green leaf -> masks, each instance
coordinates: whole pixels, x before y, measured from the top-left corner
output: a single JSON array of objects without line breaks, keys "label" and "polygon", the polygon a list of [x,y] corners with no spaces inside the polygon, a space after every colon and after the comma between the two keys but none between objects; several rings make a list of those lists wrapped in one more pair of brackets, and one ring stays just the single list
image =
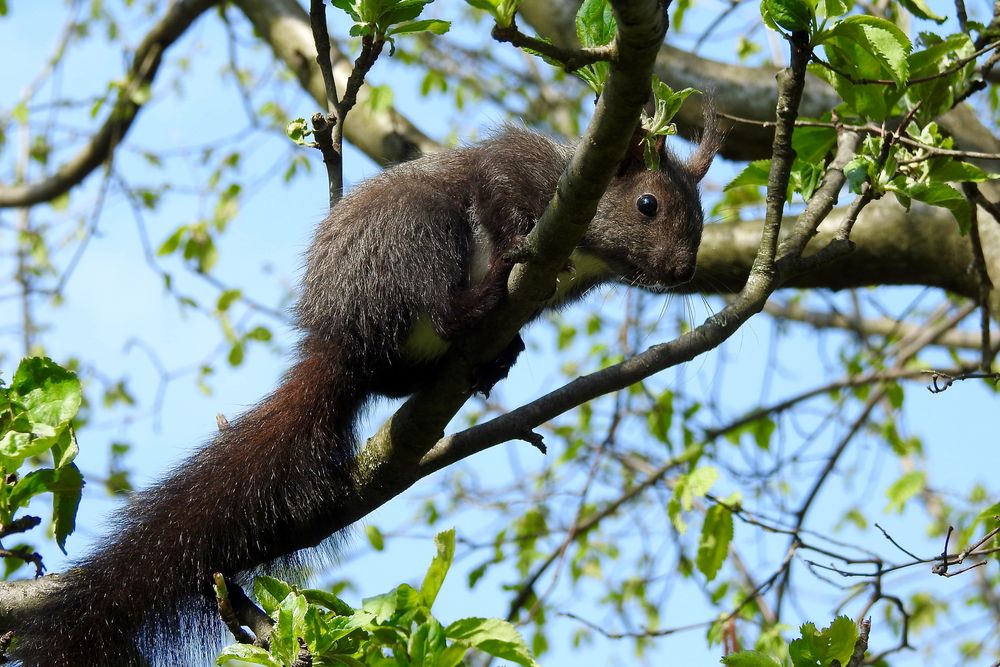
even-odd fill
[{"label": "green leaf", "polygon": [[53,527],[57,545],[66,554],[65,542],[68,536],[75,531],[75,520],[85,483],[81,473],[74,463],[55,470],[55,478],[53,482]]},{"label": "green leaf", "polygon": [[373,549],[377,551],[383,551],[385,547],[384,542],[384,538],[380,530],[374,525],[369,524],[365,526],[365,533],[367,538]]},{"label": "green leaf", "polygon": [[946,18],[939,15],[935,14],[923,0],[898,0],[906,9],[919,18],[931,20],[939,24],[944,22]]},{"label": "green leaf", "polygon": [[500,0],[466,0],[467,3],[473,7],[488,12],[496,21],[499,17],[499,10]]},{"label": "green leaf", "polygon": [[575,20],[577,35],[581,46],[586,47],[604,46],[611,42],[617,31],[617,25],[613,10],[608,0],[584,0],[577,13]]},{"label": "green leaf", "polygon": [[157,256],[165,256],[174,253],[178,247],[182,237],[186,230],[186,226],[181,226],[176,229],[161,245],[157,252]]},{"label": "green leaf", "polygon": [[428,20],[414,21],[394,26],[386,32],[386,36],[420,32],[430,32],[434,34],[441,35],[448,32],[451,25],[450,21],[434,19],[426,19]]},{"label": "green leaf", "polygon": [[285,597],[278,606],[277,620],[269,637],[271,654],[289,665],[296,660],[299,650],[298,637],[305,637],[305,617],[307,609],[307,602],[301,594],[292,593]]},{"label": "green leaf", "polygon": [[642,115],[642,126],[649,134],[654,136],[672,134],[676,133],[676,128],[671,122],[685,100],[692,94],[700,92],[691,87],[676,92],[654,74],[651,87],[655,104],[654,116]]},{"label": "green leaf", "polygon": [[27,409],[33,421],[44,423],[54,427],[68,425],[79,409],[82,402],[82,394],[79,380],[73,372],[65,369],[46,357],[33,357],[25,359],[20,363],[10,384],[9,391],[18,397],[20,401]]},{"label": "green leaf", "polygon": [[902,512],[907,501],[922,491],[926,486],[926,473],[919,471],[914,471],[903,475],[887,488],[886,494],[889,499],[889,502],[886,508],[887,512],[891,511]]},{"label": "green leaf", "polygon": [[455,642],[443,650],[437,658],[436,667],[457,667],[462,664],[463,659],[470,647],[463,642]]},{"label": "green leaf", "polygon": [[[914,52],[908,58],[911,79],[931,77],[923,82],[912,85],[906,94],[911,106],[921,102],[916,117],[917,123],[927,123],[953,107],[956,96],[966,91],[976,67],[975,59],[970,58],[976,49],[970,37],[964,34],[955,34],[942,38],[936,34],[922,33],[920,39],[926,47]],[[964,66],[959,65],[962,60],[966,61]]]},{"label": "green leaf", "polygon": [[246,665],[261,665],[267,667],[285,667],[282,663],[274,659],[269,652],[262,648],[249,644],[234,644],[224,648],[216,660],[216,664],[225,667],[242,667]]},{"label": "green leaf", "polygon": [[385,623],[396,613],[397,599],[396,589],[387,593],[363,599],[362,604],[362,610],[373,615],[378,623]]},{"label": "green leaf", "polygon": [[9,415],[0,436],[0,464],[8,471],[15,471],[27,458],[55,448],[54,459],[57,466],[68,464],[76,454],[76,446],[70,423],[82,404],[81,384],[75,375],[46,357],[31,357],[21,361],[6,393]]},{"label": "green leaf", "polygon": [[706,513],[700,538],[696,562],[698,568],[705,576],[707,581],[712,581],[727,558],[729,547],[733,537],[733,519],[732,514],[727,507],[717,504],[709,508]]},{"label": "green leaf", "polygon": [[977,166],[954,159],[947,158],[935,162],[928,174],[928,179],[946,182],[983,182],[995,178],[996,174],[988,174]]},{"label": "green leaf", "polygon": [[974,520],[972,525],[983,523],[987,526],[991,526],[1000,522],[1000,501],[982,511]]},{"label": "green leaf", "polygon": [[361,21],[362,19],[360,9],[361,2],[357,2],[350,0],[331,0],[331,5],[345,12],[355,21]]},{"label": "green leaf", "polygon": [[278,608],[279,604],[293,591],[290,585],[278,579],[267,576],[258,576],[254,582],[254,594],[257,601],[267,614],[272,615]]},{"label": "green leaf", "polygon": [[245,334],[244,339],[249,340],[253,340],[261,342],[267,342],[273,339],[273,333],[265,327],[261,326],[256,326]]},{"label": "green leaf", "polygon": [[876,58],[900,87],[905,85],[909,70],[907,58],[912,49],[912,44],[904,32],[894,24],[882,18],[866,15],[850,16],[841,21],[828,32],[832,35],[853,41],[865,51]]},{"label": "green leaf", "polygon": [[22,101],[14,106],[10,113],[11,117],[18,123],[23,125],[27,123],[29,116],[28,106]]},{"label": "green leaf", "polygon": [[[375,18],[380,27],[387,28],[392,25],[407,22],[416,19],[430,0],[404,0],[378,13]],[[392,33],[386,32],[387,35]]]},{"label": "green leaf", "polygon": [[678,477],[673,496],[668,505],[668,514],[677,531],[683,535],[686,531],[686,524],[681,517],[681,512],[689,512],[693,507],[695,499],[702,497],[708,492],[719,476],[718,470],[710,466],[698,467],[691,472]]},{"label": "green leaf", "polygon": [[538,665],[523,639],[512,624],[500,619],[466,618],[455,622],[446,627],[444,631],[447,637],[459,642],[463,642],[501,659],[511,661],[517,664],[533,667]]},{"label": "green leaf", "polygon": [[761,5],[761,11],[770,28],[772,23],[789,31],[800,31],[808,29],[814,17],[812,5],[806,0],[764,0]]},{"label": "green leaf", "polygon": [[[943,183],[908,183],[901,177],[897,177],[887,185],[887,189],[910,199],[916,200],[931,205],[946,208],[951,211],[959,226],[960,231],[963,235],[967,233],[971,224],[971,213],[968,201],[963,194],[951,186]],[[908,208],[908,203],[900,202]]]},{"label": "green leaf", "polygon": [[422,599],[428,610],[432,607],[454,558],[455,548],[455,529],[453,528],[437,534],[435,538],[435,544],[437,548],[437,552],[426,573],[420,589]]},{"label": "green leaf", "polygon": [[797,161],[801,160],[806,163],[816,163],[825,161],[826,157],[836,145],[837,134],[835,129],[827,127],[804,127],[796,127],[793,135],[792,144]]},{"label": "green leaf", "polygon": [[747,186],[757,186],[766,187],[768,183],[768,178],[770,167],[770,160],[767,159],[751,161],[739,175],[727,184],[724,189],[726,191],[740,187]]},{"label": "green leaf", "polygon": [[820,0],[817,4],[817,16],[833,18],[845,14],[849,11],[850,7],[845,0]]},{"label": "green leaf", "polygon": [[302,146],[307,144],[306,138],[313,132],[309,127],[307,121],[302,118],[296,118],[288,123],[285,130],[287,136],[298,145]]},{"label": "green leaf", "polygon": [[338,616],[325,622],[327,633],[325,639],[331,643],[334,643],[347,636],[359,629],[370,625],[376,619],[373,613],[362,611],[358,611],[348,616]]},{"label": "green leaf", "polygon": [[665,390],[657,399],[654,407],[647,412],[647,422],[650,433],[661,442],[669,444],[669,433],[672,422],[673,412],[673,400],[674,396],[673,392],[669,390]]},{"label": "green leaf", "polygon": [[225,289],[220,295],[217,301],[216,308],[219,311],[223,312],[227,311],[232,304],[242,296],[241,290],[237,289]]},{"label": "green leaf", "polygon": [[349,605],[334,594],[328,591],[317,589],[305,589],[301,591],[309,603],[321,606],[332,611],[341,616],[351,616],[355,614],[354,608]]},{"label": "green leaf", "polygon": [[722,657],[722,663],[730,667],[781,667],[781,663],[764,653],[756,651],[739,651]]},{"label": "green leaf", "polygon": [[858,632],[854,623],[848,617],[842,616],[834,620],[830,627],[818,632],[813,623],[804,623],[800,629],[801,637],[791,642],[789,646],[789,654],[795,667],[826,667],[836,660],[843,664],[847,664],[853,651]]}]

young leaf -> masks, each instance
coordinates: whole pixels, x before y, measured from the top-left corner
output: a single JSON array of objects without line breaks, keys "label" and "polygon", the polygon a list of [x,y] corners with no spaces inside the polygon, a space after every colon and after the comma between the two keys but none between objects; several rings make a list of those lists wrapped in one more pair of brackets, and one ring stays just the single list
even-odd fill
[{"label": "young leaf", "polygon": [[814,17],[812,5],[806,0],[764,0],[761,5],[761,11],[770,27],[772,22],[781,28],[790,31],[799,31],[808,29]]},{"label": "young leaf", "polygon": [[447,21],[435,19],[425,19],[427,20],[414,21],[393,26],[388,29],[386,33],[387,36],[419,32],[429,32],[439,35],[445,34],[450,29],[451,23]]},{"label": "young leaf", "polygon": [[615,16],[608,0],[584,0],[577,13],[575,21],[577,35],[581,46],[586,47],[602,46],[610,43],[616,34],[617,28]]},{"label": "young leaf", "polygon": [[396,610],[397,591],[394,588],[391,592],[363,599],[362,604],[362,610],[373,615],[378,623],[385,623],[395,614]]},{"label": "young leaf", "polygon": [[271,653],[286,664],[291,664],[296,660],[299,650],[297,638],[305,636],[305,617],[307,609],[307,603],[303,595],[292,593],[284,598],[279,605],[278,609],[277,620],[269,637]]},{"label": "young leaf", "polygon": [[715,577],[728,555],[728,549],[733,537],[733,522],[732,513],[725,506],[716,504],[709,508],[706,513],[700,538],[696,562],[698,568],[705,576],[707,581],[712,581]]},{"label": "young leaf", "polygon": [[425,575],[420,591],[424,603],[428,609],[432,607],[447,573],[451,566],[454,557],[455,547],[455,529],[451,528],[438,534],[435,538],[437,552]]},{"label": "young leaf", "polygon": [[[968,201],[961,192],[949,185],[937,182],[931,183],[906,183],[902,177],[898,177],[888,184],[887,189],[906,198],[923,202],[930,205],[942,207],[950,210],[958,223],[960,231],[963,235],[968,232],[971,222],[971,214]],[[901,202],[908,207],[907,203]]]},{"label": "young leaf", "polygon": [[914,471],[904,475],[898,479],[886,490],[886,495],[890,499],[885,511],[894,511],[901,513],[907,501],[925,488],[926,484],[926,474],[921,471]]},{"label": "young leaf", "polygon": [[55,470],[55,478],[53,482],[53,527],[57,545],[66,554],[65,542],[67,538],[75,529],[75,520],[85,482],[79,470],[74,463]]},{"label": "young leaf", "polygon": [[0,435],[0,464],[8,471],[15,471],[26,458],[40,454],[50,449],[58,449],[54,458],[57,465],[66,465],[75,455],[76,449],[70,424],[83,401],[78,377],[46,357],[33,357],[22,360],[6,392],[8,416],[4,431]]},{"label": "young leaf", "polygon": [[281,580],[267,576],[258,576],[254,582],[254,594],[256,599],[266,613],[272,614],[277,610],[279,605],[292,591],[291,586]]},{"label": "young leaf", "polygon": [[245,665],[260,665],[264,667],[284,667],[282,663],[273,658],[269,652],[262,648],[248,644],[236,644],[225,647],[216,660],[216,664],[225,667],[245,667]]},{"label": "young leaf", "polygon": [[909,72],[907,57],[912,49],[912,44],[904,32],[894,24],[882,18],[866,15],[859,15],[846,18],[830,30],[830,34],[853,41],[879,60],[900,88],[904,85]]},{"label": "young leaf", "polygon": [[744,186],[757,186],[766,187],[768,183],[768,176],[770,168],[770,159],[763,159],[750,162],[739,175],[727,184],[724,189],[725,191]]},{"label": "young leaf", "polygon": [[943,23],[947,18],[935,14],[923,0],[898,0],[906,9],[919,18],[931,20],[939,24]]},{"label": "young leaf", "polygon": [[513,625],[501,619],[467,618],[454,622],[445,628],[445,635],[450,639],[468,644],[496,657],[530,667],[539,667],[526,644]]},{"label": "young leaf", "polygon": [[836,619],[830,627],[818,632],[813,623],[804,623],[800,629],[801,637],[791,642],[789,646],[789,652],[793,665],[827,666],[836,660],[841,664],[847,664],[853,651],[858,632],[854,622],[843,616]]},{"label": "young leaf", "polygon": [[309,603],[324,607],[341,616],[351,616],[356,613],[353,607],[349,605],[331,592],[317,589],[304,589],[301,592]]},{"label": "young leaf", "polygon": [[739,651],[730,654],[722,658],[722,663],[728,667],[781,667],[781,664],[773,658],[764,653],[757,651]]},{"label": "young leaf", "polygon": [[385,547],[382,533],[376,526],[369,524],[365,526],[365,533],[373,549],[377,551],[383,551]]}]

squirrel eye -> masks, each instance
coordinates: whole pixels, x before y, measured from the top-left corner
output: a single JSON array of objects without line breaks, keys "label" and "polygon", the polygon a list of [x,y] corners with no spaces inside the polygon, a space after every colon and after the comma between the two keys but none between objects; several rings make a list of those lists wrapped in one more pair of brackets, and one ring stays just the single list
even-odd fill
[{"label": "squirrel eye", "polygon": [[651,194],[643,194],[636,200],[636,209],[646,217],[653,217],[656,213],[658,209],[658,203],[656,197]]}]

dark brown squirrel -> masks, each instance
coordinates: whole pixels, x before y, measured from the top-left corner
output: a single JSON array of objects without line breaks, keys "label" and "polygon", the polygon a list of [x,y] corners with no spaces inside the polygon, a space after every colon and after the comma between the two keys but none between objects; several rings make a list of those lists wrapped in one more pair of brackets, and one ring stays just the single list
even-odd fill
[{"label": "dark brown squirrel", "polygon": [[[274,392],[230,424],[162,481],[135,496],[113,519],[110,531],[91,554],[63,575],[63,581],[42,603],[42,608],[17,624],[13,657],[25,667],[137,667],[144,664],[189,665],[203,662],[206,638],[221,636],[209,579],[215,571],[245,585],[259,572],[285,572],[302,565],[304,548],[334,549],[340,529],[356,446],[355,425],[359,412],[378,395],[401,396],[417,391],[453,338],[470,328],[505,296],[512,248],[536,224],[574,150],[531,131],[509,128],[483,143],[423,157],[394,167],[361,184],[341,200],[319,226],[310,248],[296,318],[302,334],[296,361]],[[548,306],[554,307],[576,298],[599,282],[614,281],[659,291],[692,279],[703,222],[698,186],[721,143],[713,112],[708,111],[702,141],[686,163],[664,150],[658,172],[648,171],[637,143],[622,162]],[[517,338],[495,368],[486,368],[474,380],[483,392],[506,373],[524,344]]]}]

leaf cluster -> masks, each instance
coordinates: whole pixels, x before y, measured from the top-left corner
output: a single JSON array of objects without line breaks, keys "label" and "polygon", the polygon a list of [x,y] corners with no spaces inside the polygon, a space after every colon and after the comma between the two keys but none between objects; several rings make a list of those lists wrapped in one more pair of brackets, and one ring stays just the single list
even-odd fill
[{"label": "leaf cluster", "polygon": [[[22,359],[9,385],[0,384],[0,526],[6,531],[18,518],[17,513],[28,506],[31,499],[51,492],[53,500],[52,520],[57,544],[65,553],[65,540],[75,527],[75,519],[84,483],[79,470],[73,462],[78,452],[72,423],[82,403],[81,385],[76,375],[44,356]],[[21,476],[20,471],[24,464],[49,459],[52,467],[42,467]]]},{"label": "leaf cluster", "polygon": [[351,667],[456,667],[472,648],[516,664],[537,667],[536,661],[513,625],[503,620],[473,617],[461,619],[445,626],[433,616],[431,609],[453,560],[455,548],[454,529],[439,533],[435,539],[437,550],[419,589],[404,583],[384,594],[365,599],[359,609],[354,608],[330,592],[312,589],[301,590],[272,577],[259,577],[255,583],[255,595],[262,608],[276,621],[267,649],[248,644],[236,644],[225,648],[217,659],[217,665],[230,666],[251,664],[269,667],[286,667],[298,663],[304,647],[315,667],[341,665]]},{"label": "leaf cluster", "polygon": [[439,35],[446,33],[450,27],[450,22],[438,19],[429,19],[415,20],[432,0],[331,0],[331,4],[348,14],[354,22],[350,29],[351,36],[371,37],[391,43],[394,35],[424,32],[429,32]]},{"label": "leaf cluster", "polygon": [[845,616],[838,616],[828,628],[818,630],[812,622],[804,623],[800,628],[800,637],[792,641],[785,650],[779,650],[774,652],[788,656],[787,660],[778,659],[762,651],[741,651],[733,653],[723,658],[722,663],[730,667],[781,667],[786,664],[795,667],[833,667],[848,664],[858,638],[858,628],[852,620]]}]

